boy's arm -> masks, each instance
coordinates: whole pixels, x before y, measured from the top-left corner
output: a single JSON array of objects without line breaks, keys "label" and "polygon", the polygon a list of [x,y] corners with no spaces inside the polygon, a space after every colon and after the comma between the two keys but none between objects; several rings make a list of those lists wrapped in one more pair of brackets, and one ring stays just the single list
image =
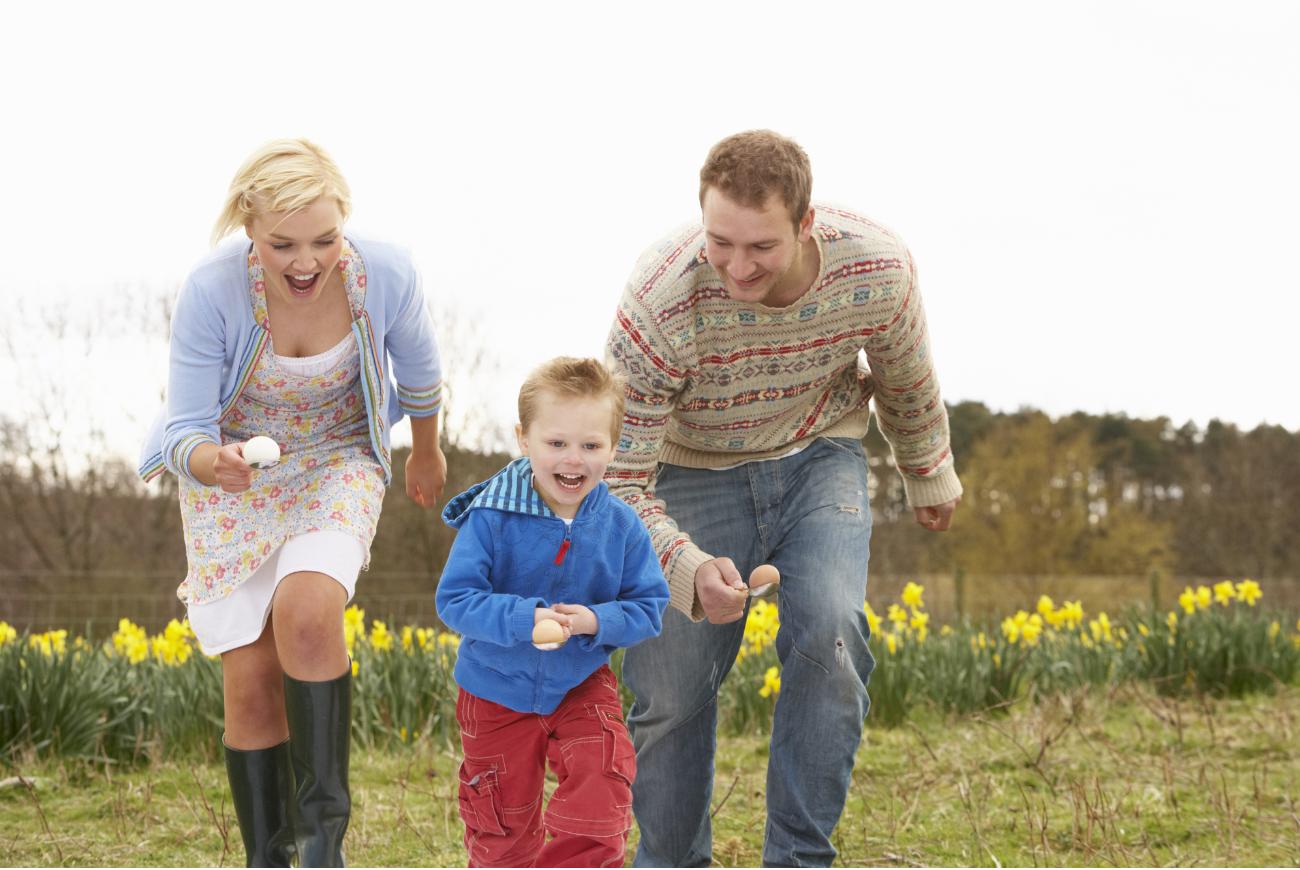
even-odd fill
[{"label": "boy's arm", "polygon": [[669,591],[648,534],[639,522],[630,524],[625,547],[623,574],[618,600],[588,606],[598,619],[598,629],[596,635],[574,635],[573,640],[583,649],[628,647],[659,634],[662,627],[662,615],[668,603]]},{"label": "boy's arm", "polygon": [[548,606],[543,599],[493,592],[490,579],[494,556],[492,530],[483,510],[473,510],[457,533],[437,589],[435,601],[439,617],[450,628],[467,638],[487,641],[505,646],[531,641],[536,608]]}]

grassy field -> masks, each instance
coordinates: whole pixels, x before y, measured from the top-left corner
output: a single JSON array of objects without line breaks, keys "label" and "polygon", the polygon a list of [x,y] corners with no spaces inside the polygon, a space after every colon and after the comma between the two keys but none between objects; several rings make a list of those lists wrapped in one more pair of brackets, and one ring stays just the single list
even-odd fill
[{"label": "grassy field", "polygon": [[[1034,704],[1023,701],[1008,711],[946,718],[921,714],[899,728],[867,728],[845,815],[834,837],[843,865],[1109,866],[1113,865],[1300,866],[1300,759],[1296,753],[1300,690],[1282,687],[1276,695],[1224,700],[1163,697],[1140,685],[1126,684],[1110,690],[1081,690]],[[0,790],[0,861],[7,865],[242,865],[243,855],[219,762],[166,762],[117,768],[54,760],[8,764],[4,777],[20,772],[38,781],[34,789],[14,785]],[[346,846],[349,863],[360,865],[456,866],[465,864],[455,800],[456,751],[431,741],[418,741],[406,750],[355,752],[352,777],[355,808]],[[715,793],[715,863],[726,866],[760,865],[767,740],[756,735],[723,739]]]}]

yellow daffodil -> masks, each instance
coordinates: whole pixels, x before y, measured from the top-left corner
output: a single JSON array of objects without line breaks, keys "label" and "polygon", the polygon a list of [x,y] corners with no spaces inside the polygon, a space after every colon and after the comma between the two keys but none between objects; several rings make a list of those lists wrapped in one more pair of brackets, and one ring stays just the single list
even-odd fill
[{"label": "yellow daffodil", "polygon": [[892,655],[897,654],[898,644],[897,636],[893,633],[886,633],[884,637],[888,651]]},{"label": "yellow daffodil", "polygon": [[1237,600],[1244,602],[1249,606],[1254,606],[1256,601],[1262,596],[1262,591],[1257,583],[1250,579],[1246,579],[1236,585],[1236,594]]},{"label": "yellow daffodil", "polygon": [[1197,608],[1203,610],[1208,608],[1212,602],[1212,595],[1211,590],[1207,587],[1202,585],[1197,587],[1195,594],[1195,601]]},{"label": "yellow daffodil", "polygon": [[40,634],[30,636],[28,640],[29,646],[38,650],[47,657],[63,654],[66,650],[66,644],[67,630],[60,629],[45,632]]},{"label": "yellow daffodil", "polygon": [[353,677],[356,677],[359,671],[359,663],[356,659],[352,659],[351,664],[351,672]]},{"label": "yellow daffodil", "polygon": [[16,629],[4,621],[0,621],[0,646],[3,646],[16,640],[17,634]]},{"label": "yellow daffodil", "polygon": [[1280,624],[1276,619],[1270,623],[1268,630],[1268,638],[1271,643],[1275,641],[1281,630]]},{"label": "yellow daffodil", "polygon": [[1197,607],[1197,597],[1189,585],[1178,597],[1178,602],[1186,614],[1190,615],[1194,613]]},{"label": "yellow daffodil", "polygon": [[888,611],[888,618],[891,623],[898,627],[906,625],[909,619],[908,615],[906,610],[896,604],[890,604]]},{"label": "yellow daffodil", "polygon": [[379,620],[373,620],[371,633],[369,639],[370,646],[376,650],[385,651],[391,650],[393,646],[393,638],[384,622]]},{"label": "yellow daffodil", "polygon": [[365,611],[355,605],[351,605],[344,612],[344,627],[345,643],[350,656],[354,651],[357,641],[365,636]]},{"label": "yellow daffodil", "polygon": [[1144,638],[1149,636],[1149,630],[1145,623],[1137,623],[1137,629]]},{"label": "yellow daffodil", "polygon": [[1036,609],[1039,614],[1045,618],[1049,618],[1050,623],[1050,616],[1055,612],[1055,606],[1052,598],[1045,594],[1039,597]]},{"label": "yellow daffodil", "polygon": [[901,596],[901,599],[905,605],[915,610],[924,608],[923,598],[924,588],[913,582],[908,582],[905,586]]},{"label": "yellow daffodil", "polygon": [[415,631],[414,627],[407,625],[402,628],[400,636],[401,640],[401,644],[403,651],[409,653],[413,649],[415,644],[414,637]]},{"label": "yellow daffodil", "polygon": [[916,631],[919,643],[924,641],[928,633],[929,614],[922,612],[915,612],[909,624],[912,629]]},{"label": "yellow daffodil", "polygon": [[881,628],[881,620],[878,614],[873,610],[869,604],[864,604],[864,609],[868,623],[870,633],[874,636],[879,635]]},{"label": "yellow daffodil", "polygon": [[779,667],[773,666],[765,670],[763,686],[759,690],[759,695],[764,698],[775,696],[779,694],[781,686]]},{"label": "yellow daffodil", "polygon": [[1226,606],[1235,599],[1235,591],[1233,582],[1229,580],[1225,580],[1214,585],[1214,596],[1216,601],[1222,606]]},{"label": "yellow daffodil", "polygon": [[1177,612],[1170,611],[1167,616],[1166,621],[1169,629],[1172,633],[1177,630],[1178,620]]}]

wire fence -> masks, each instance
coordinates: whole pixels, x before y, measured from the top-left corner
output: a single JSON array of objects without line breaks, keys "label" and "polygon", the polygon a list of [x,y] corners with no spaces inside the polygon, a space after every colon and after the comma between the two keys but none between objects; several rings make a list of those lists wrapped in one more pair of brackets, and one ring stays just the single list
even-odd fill
[{"label": "wire fence", "polygon": [[[1050,595],[1058,606],[1065,600],[1079,600],[1089,614],[1105,611],[1114,614],[1131,607],[1175,610],[1179,593],[1187,586],[1208,585],[1227,579],[1240,579],[1153,575],[1041,576],[967,575],[959,572],[940,574],[872,574],[867,599],[881,613],[900,596],[906,582],[917,582],[925,588],[925,605],[935,625],[966,618],[978,621],[1000,618],[1021,609],[1033,611],[1040,595]],[[185,617],[185,607],[174,595],[177,576],[97,572],[91,575],[49,572],[0,572],[0,619],[20,630],[42,631],[61,628],[89,637],[105,637],[117,628],[119,619],[126,618],[152,632],[160,631],[170,619]],[[434,580],[423,575],[366,572],[362,575],[354,603],[366,611],[367,620],[383,619],[391,626],[410,625],[441,627],[434,606]],[[1257,579],[1264,591],[1261,607],[1290,613],[1293,619],[1300,611],[1300,578]],[[396,584],[408,589],[423,579],[429,583],[426,591],[391,591]],[[123,591],[87,591],[115,585]]]}]

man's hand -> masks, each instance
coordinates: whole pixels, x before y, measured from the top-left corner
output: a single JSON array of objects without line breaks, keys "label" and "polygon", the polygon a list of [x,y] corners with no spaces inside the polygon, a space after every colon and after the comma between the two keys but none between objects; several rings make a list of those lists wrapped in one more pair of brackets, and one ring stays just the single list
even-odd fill
[{"label": "man's hand", "polygon": [[719,557],[700,565],[695,576],[696,594],[709,622],[715,624],[732,623],[742,617],[748,597],[747,587],[731,559],[726,557]]},{"label": "man's hand", "polygon": [[595,613],[587,607],[582,605],[560,604],[555,604],[552,610],[570,617],[569,628],[573,635],[594,635],[598,632],[599,620]]},{"label": "man's hand", "polygon": [[406,461],[406,493],[416,503],[425,509],[435,507],[441,496],[447,475],[447,466],[445,456],[439,447],[435,446],[422,452],[413,450]]},{"label": "man's hand", "polygon": [[931,531],[945,531],[949,529],[956,509],[960,501],[960,497],[939,505],[915,508],[914,511],[917,523]]}]

